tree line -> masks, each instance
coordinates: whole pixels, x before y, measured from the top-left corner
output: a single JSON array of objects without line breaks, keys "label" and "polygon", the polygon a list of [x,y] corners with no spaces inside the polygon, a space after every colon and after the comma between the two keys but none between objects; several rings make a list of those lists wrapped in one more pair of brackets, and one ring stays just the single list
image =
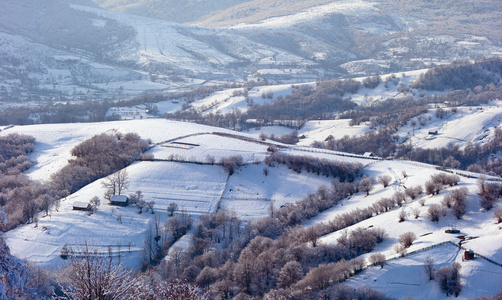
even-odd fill
[{"label": "tree line", "polygon": [[[50,208],[53,204],[58,211],[60,199],[65,197],[99,178],[104,177],[121,169],[138,159],[141,153],[147,149],[149,141],[141,140],[137,134],[129,133],[125,134],[103,134],[97,135],[79,144],[71,150],[73,158],[69,160],[67,165],[57,172],[53,174],[47,182],[43,183],[31,180],[19,170],[24,170],[32,163],[20,153],[33,151],[35,138],[29,136],[11,135],[2,138],[5,147],[1,152],[5,160],[4,164],[0,163],[0,167],[5,166],[6,172],[0,173],[0,205],[7,213],[7,222],[2,230],[6,231],[26,222],[37,222],[37,214],[41,211],[48,215]],[[8,167],[14,161],[18,162],[15,166]]]}]

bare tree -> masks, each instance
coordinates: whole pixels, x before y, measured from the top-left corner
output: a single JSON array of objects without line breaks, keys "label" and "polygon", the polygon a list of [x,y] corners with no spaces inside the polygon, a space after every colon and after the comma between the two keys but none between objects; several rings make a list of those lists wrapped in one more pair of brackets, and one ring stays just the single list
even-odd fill
[{"label": "bare tree", "polygon": [[438,222],[441,215],[442,215],[442,211],[441,207],[437,204],[434,204],[429,207],[428,212],[429,219],[434,222]]},{"label": "bare tree", "polygon": [[369,258],[369,262],[374,266],[380,265],[382,269],[385,266],[386,262],[385,255],[381,253],[373,253]]},{"label": "bare tree", "polygon": [[502,208],[497,209],[494,213],[494,218],[496,219],[497,223],[497,224],[502,222]]},{"label": "bare tree", "polygon": [[442,267],[435,272],[435,277],[440,286],[441,290],[445,292],[447,296],[452,295],[458,296],[462,288],[460,281],[460,276],[459,272],[462,266],[457,262],[453,262],[450,266],[446,266]]},{"label": "bare tree", "polygon": [[295,283],[302,278],[303,275],[300,263],[296,261],[288,261],[282,268],[279,273],[278,282],[279,280],[279,287],[286,288],[290,286]]},{"label": "bare tree", "polygon": [[175,211],[178,209],[178,205],[174,202],[172,202],[168,205],[167,210],[169,212],[170,216],[173,216]]},{"label": "bare tree", "polygon": [[406,232],[400,235],[398,240],[401,245],[406,248],[410,247],[415,240],[417,239],[416,235],[412,232]]},{"label": "bare tree", "polygon": [[302,233],[300,238],[302,242],[310,242],[312,246],[312,247],[316,247],[318,242],[319,236],[319,234],[314,226],[311,226],[304,230],[302,230]]},{"label": "bare tree", "polygon": [[109,259],[103,256],[96,255],[94,250],[90,248],[87,244],[80,250],[78,256],[71,256],[71,263],[65,268],[60,277],[64,279],[60,285],[62,290],[65,295],[73,299],[118,299],[126,297],[132,289],[132,272],[123,268],[121,263],[115,264]]},{"label": "bare tree", "polygon": [[428,257],[427,257],[424,262],[424,269],[429,281],[433,280],[434,278],[435,272],[434,261],[432,258]]},{"label": "bare tree", "polygon": [[101,203],[100,199],[96,196],[94,196],[90,201],[91,206],[93,211],[97,211],[97,210]]},{"label": "bare tree", "polygon": [[114,195],[120,195],[128,188],[129,184],[129,179],[128,174],[126,169],[124,168],[110,175],[105,178],[102,184],[107,190],[106,197],[110,197]]},{"label": "bare tree", "polygon": [[363,177],[359,183],[359,189],[367,193],[365,194],[368,195],[369,195],[370,190],[373,188],[375,181],[376,180],[372,177]]},{"label": "bare tree", "polygon": [[403,209],[399,212],[398,219],[399,217],[399,222],[404,222],[406,218],[406,213],[404,209]]},{"label": "bare tree", "polygon": [[461,188],[453,190],[451,194],[450,194],[454,202],[452,206],[452,210],[455,217],[458,219],[462,218],[463,215],[467,212],[467,208],[468,204],[467,199],[468,190],[465,186]]},{"label": "bare tree", "polygon": [[153,208],[155,203],[156,202],[152,200],[145,203],[145,204],[147,208],[147,210],[149,209],[152,214],[154,214],[154,210]]},{"label": "bare tree", "polygon": [[378,177],[378,181],[382,184],[385,189],[389,184],[392,179],[389,175],[382,175]]},{"label": "bare tree", "polygon": [[415,219],[418,219],[420,215],[421,211],[419,208],[415,208],[411,210],[413,211],[412,212],[415,217]]}]

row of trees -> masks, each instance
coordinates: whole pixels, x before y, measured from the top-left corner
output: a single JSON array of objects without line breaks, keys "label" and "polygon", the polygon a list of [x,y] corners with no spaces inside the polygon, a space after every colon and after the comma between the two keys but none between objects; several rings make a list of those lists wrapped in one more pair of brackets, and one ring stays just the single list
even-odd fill
[{"label": "row of trees", "polygon": [[478,86],[483,86],[494,82],[498,82],[502,73],[502,59],[498,58],[492,58],[486,60],[472,63],[468,61],[460,61],[447,65],[436,67],[429,70],[425,73],[420,75],[419,79],[411,85],[414,88],[418,88],[428,90],[433,90],[442,91],[450,89],[458,90],[470,88],[473,89]]},{"label": "row of trees", "polygon": [[[137,134],[129,133],[124,135],[118,134],[114,135],[104,134],[95,136],[76,146],[71,152],[74,158],[69,160],[68,164],[59,171],[52,175],[48,182],[42,183],[30,180],[27,176],[19,172],[26,167],[27,161],[21,154],[14,157],[20,164],[10,166],[13,161],[12,157],[6,160],[5,166],[9,165],[5,173],[0,173],[0,203],[7,213],[8,222],[1,230],[9,230],[25,222],[37,222],[37,212],[43,211],[47,216],[52,205],[58,210],[60,199],[76,191],[85,185],[97,179],[113,173],[123,168],[138,158],[148,146],[150,142],[141,140]],[[15,155],[16,151],[33,151],[34,138],[14,135],[4,138],[9,141],[5,143],[6,147],[2,148],[4,155]],[[111,188],[111,194],[120,192]],[[121,189],[120,185],[115,187]]]},{"label": "row of trees", "polygon": [[141,140],[137,134],[131,133],[123,134],[102,134],[94,136],[78,145],[72,149],[71,153],[74,158],[69,160],[68,164],[55,174],[51,176],[51,180],[56,190],[63,194],[71,194],[85,185],[99,178],[101,178],[118,171],[139,158],[140,154],[147,149],[150,141]]},{"label": "row of trees", "polygon": [[342,182],[353,182],[358,177],[362,175],[363,166],[359,163],[350,163],[338,161],[333,161],[325,159],[320,159],[309,156],[299,156],[284,154],[277,152],[273,152],[265,158],[264,163],[272,167],[276,166],[278,164],[284,164],[290,169],[300,174],[304,170],[310,173],[329,177],[331,176],[337,178]]}]

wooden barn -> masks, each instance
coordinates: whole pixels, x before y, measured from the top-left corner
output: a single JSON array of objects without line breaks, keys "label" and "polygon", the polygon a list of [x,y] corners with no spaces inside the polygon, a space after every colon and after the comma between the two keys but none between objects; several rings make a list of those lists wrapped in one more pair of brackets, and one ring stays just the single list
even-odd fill
[{"label": "wooden barn", "polygon": [[474,254],[473,250],[469,249],[470,250],[466,250],[464,253],[464,258],[462,259],[466,260],[470,260],[474,259]]},{"label": "wooden barn", "polygon": [[79,201],[75,201],[73,204],[73,210],[84,211],[91,211],[92,209],[92,207],[90,203],[86,202]]},{"label": "wooden barn", "polygon": [[129,200],[127,196],[123,195],[113,195],[110,200],[110,204],[112,205],[121,206],[128,206],[129,202]]}]

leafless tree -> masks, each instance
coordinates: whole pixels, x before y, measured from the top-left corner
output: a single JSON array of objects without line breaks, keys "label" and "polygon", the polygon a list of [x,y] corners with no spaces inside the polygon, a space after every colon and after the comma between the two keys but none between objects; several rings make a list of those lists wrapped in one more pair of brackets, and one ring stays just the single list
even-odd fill
[{"label": "leafless tree", "polygon": [[168,205],[167,210],[169,212],[170,216],[173,216],[175,211],[178,209],[178,205],[174,202],[172,202]]},{"label": "leafless tree", "polygon": [[129,179],[128,174],[126,169],[122,169],[110,175],[105,178],[102,184],[107,190],[106,197],[110,197],[114,195],[121,195],[128,187],[129,183]]},{"label": "leafless tree", "polygon": [[64,270],[60,277],[64,279],[61,284],[61,289],[65,295],[73,299],[120,299],[126,297],[132,289],[132,272],[122,267],[121,263],[116,264],[111,260],[103,256],[98,255],[86,244],[82,249],[78,250],[79,255],[71,255],[71,262]]},{"label": "leafless tree", "polygon": [[400,235],[398,240],[401,245],[406,248],[410,247],[415,240],[417,239],[416,235],[412,232],[406,232]]},{"label": "leafless tree", "polygon": [[372,177],[363,177],[359,183],[359,189],[367,193],[365,194],[368,195],[369,195],[369,193],[373,187],[375,182],[374,178]]},{"label": "leafless tree", "polygon": [[458,219],[462,218],[463,215],[467,212],[467,208],[468,204],[467,199],[468,190],[465,186],[461,188],[453,190],[451,194],[450,194],[454,202],[453,201],[452,209],[454,216]]},{"label": "leafless tree", "polygon": [[100,199],[96,196],[94,196],[90,201],[91,206],[93,211],[97,211],[97,210],[101,203]]},{"label": "leafless tree", "polygon": [[429,207],[428,212],[429,219],[434,222],[438,222],[442,214],[442,210],[439,204],[434,204]]},{"label": "leafless tree", "polygon": [[382,269],[384,267],[386,263],[386,259],[384,254],[380,253],[373,253],[369,258],[369,262],[374,266],[380,265]]},{"label": "leafless tree", "polygon": [[154,214],[154,208],[153,210],[155,203],[156,202],[152,200],[145,203],[145,204],[147,208],[148,211],[149,209],[151,213]]},{"label": "leafless tree", "polygon": [[382,175],[378,177],[378,181],[382,184],[385,189],[389,184],[392,179],[389,175]]},{"label": "leafless tree", "polygon": [[402,257],[404,257],[406,254],[407,253],[407,249],[401,244],[395,244],[394,247],[394,251]]},{"label": "leafless tree", "polygon": [[434,279],[435,271],[434,263],[434,259],[427,257],[424,262],[424,269],[429,281],[433,280]]},{"label": "leafless tree", "polygon": [[279,287],[284,288],[286,288],[294,284],[299,280],[301,279],[303,275],[300,263],[296,261],[290,261],[284,265],[281,269],[279,273],[278,282],[279,280]]},{"label": "leafless tree", "polygon": [[496,219],[497,223],[497,224],[502,222],[502,208],[497,209],[494,213],[494,218]]},{"label": "leafless tree", "polygon": [[400,207],[402,207],[403,203],[406,201],[406,197],[404,193],[399,191],[398,191],[396,192],[395,192],[392,198],[395,203]]},{"label": "leafless tree", "polygon": [[365,259],[361,257],[357,257],[355,258],[350,260],[349,263],[351,264],[353,273],[356,274],[362,271],[366,264]]},{"label": "leafless tree", "polygon": [[421,211],[419,208],[415,208],[411,210],[413,211],[412,212],[415,217],[415,219],[418,219],[420,215]]},{"label": "leafless tree", "polygon": [[452,295],[458,296],[462,288],[460,281],[460,273],[461,265],[457,262],[453,262],[450,266],[446,266],[442,267],[435,272],[435,277],[440,286],[441,290],[445,292],[447,296]]},{"label": "leafless tree", "polygon": [[302,242],[310,242],[312,247],[316,247],[318,242],[319,236],[319,234],[314,226],[311,226],[306,229],[301,231],[301,236],[300,238]]},{"label": "leafless tree", "polygon": [[399,212],[398,219],[399,217],[399,222],[404,222],[406,218],[406,213],[404,209],[403,209]]}]

